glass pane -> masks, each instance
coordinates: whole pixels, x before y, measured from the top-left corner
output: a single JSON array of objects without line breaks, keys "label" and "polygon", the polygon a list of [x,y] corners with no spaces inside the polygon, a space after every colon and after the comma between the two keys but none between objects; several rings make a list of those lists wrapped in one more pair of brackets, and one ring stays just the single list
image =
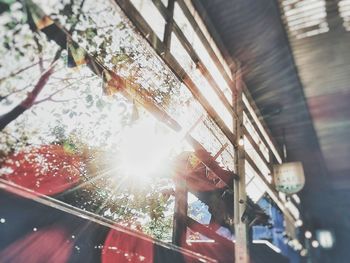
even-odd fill
[{"label": "glass pane", "polygon": [[269,136],[265,130],[259,119],[254,110],[250,104],[245,94],[242,94],[242,99],[244,104],[247,108],[254,121],[258,127],[261,133],[264,137],[274,155],[278,162],[278,163],[282,163],[282,161],[281,157],[273,144]]},{"label": "glass pane", "polygon": [[161,0],[164,6],[167,7],[168,5],[168,0]]},{"label": "glass pane", "polygon": [[192,1],[184,1],[186,6],[196,22],[198,26],[204,35],[206,39],[209,43],[215,54],[219,60],[230,79],[232,80],[232,75],[231,70],[226,61],[223,57],[220,51],[215,42],[211,36],[206,26],[201,17],[191,2]]},{"label": "glass pane", "polygon": [[234,132],[233,127],[233,117],[229,111],[224,105],[219,97],[207,80],[203,75],[198,69],[195,69],[190,76],[193,81],[199,89],[203,96],[207,99],[209,103],[219,115],[226,125],[228,129]]},{"label": "glass pane", "polygon": [[249,119],[245,112],[243,112],[243,122],[246,129],[249,134],[253,139],[255,143],[259,146],[259,150],[261,151],[267,161],[269,162],[269,153],[268,149],[264,143],[261,139],[259,135],[255,129],[253,125]]},{"label": "glass pane", "polygon": [[195,64],[176,36],[173,32],[171,40],[171,53],[188,74],[199,89],[202,95],[207,99],[209,103],[214,109],[218,114],[230,130],[233,132],[233,118],[231,114],[227,108],[223,104],[219,97],[212,87],[198,69],[196,69]]},{"label": "glass pane", "polygon": [[171,53],[182,67],[185,71],[189,73],[193,71],[194,70],[196,66],[194,62],[175,34],[173,33],[172,32],[171,38],[171,42],[170,51]]},{"label": "glass pane", "polygon": [[267,188],[263,181],[261,180],[259,176],[246,160],[245,164],[246,178],[246,189],[247,195],[251,198],[253,202],[257,202],[266,192]]},{"label": "glass pane", "polygon": [[248,139],[244,135],[244,148],[246,152],[256,165],[261,172],[262,174],[267,180],[270,184],[272,181],[272,180],[269,168],[267,166],[253,147],[250,143]]},{"label": "glass pane", "polygon": [[146,0],[131,0],[131,2],[136,8],[140,13],[156,34],[161,41],[163,40],[164,33],[166,21],[165,20],[161,14],[158,9],[153,3],[152,1]]},{"label": "glass pane", "polygon": [[198,36],[195,29],[192,26],[177,3],[175,3],[174,17],[175,21],[180,28],[183,32],[187,39],[192,45],[194,49],[204,65],[205,65],[212,76],[220,88],[231,105],[233,105],[232,92],[230,88],[217,67],[206,49]]}]

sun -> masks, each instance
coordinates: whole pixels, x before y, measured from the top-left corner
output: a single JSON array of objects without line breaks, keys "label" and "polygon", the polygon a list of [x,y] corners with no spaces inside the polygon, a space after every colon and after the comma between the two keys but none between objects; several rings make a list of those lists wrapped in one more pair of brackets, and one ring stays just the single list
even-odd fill
[{"label": "sun", "polygon": [[120,145],[120,161],[119,168],[122,172],[124,174],[132,179],[137,179],[140,183],[144,183],[146,181],[151,181],[154,176],[165,172],[169,172],[170,168],[169,169],[170,156],[175,147],[178,145],[181,140],[180,135],[166,127],[153,117],[149,115],[146,115],[139,119],[132,125],[124,130]]}]

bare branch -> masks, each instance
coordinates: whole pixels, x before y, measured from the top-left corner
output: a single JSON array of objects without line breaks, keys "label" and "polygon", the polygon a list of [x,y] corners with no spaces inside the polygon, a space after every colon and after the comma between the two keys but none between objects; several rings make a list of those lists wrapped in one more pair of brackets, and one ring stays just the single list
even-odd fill
[{"label": "bare branch", "polygon": [[20,105],[25,108],[27,109],[31,107],[34,103],[34,102],[38,95],[46,84],[48,82],[49,78],[53,73],[54,68],[54,64],[52,64],[47,71],[44,72],[39,79],[37,83],[32,91],[28,93],[27,97],[22,101]]},{"label": "bare branch", "polygon": [[[39,64],[41,62],[39,61],[36,62],[27,66],[16,71],[11,73],[7,76],[2,78],[0,78],[0,84],[5,80],[9,78],[13,77],[31,68]],[[46,61],[48,60],[43,60]]]},{"label": "bare branch", "polygon": [[38,49],[39,55],[39,68],[41,73],[45,72],[44,71],[43,60],[42,48],[43,50],[41,43],[40,45],[39,39],[37,33],[34,33],[34,37],[33,37]]},{"label": "bare branch", "polygon": [[8,112],[0,116],[0,131],[1,131],[9,124],[16,119],[34,104],[34,102],[39,94],[47,83],[50,77],[54,72],[54,69],[57,61],[61,54],[62,50],[61,47],[56,53],[54,58],[51,63],[49,67],[41,76],[31,92],[29,92],[26,98],[19,104],[11,110]]},{"label": "bare branch", "polygon": [[0,101],[1,101],[17,93],[19,93],[29,88],[31,85],[28,85],[20,89],[14,91],[6,95],[2,96],[0,96]]},{"label": "bare branch", "polygon": [[64,86],[64,87],[59,89],[51,94],[45,98],[40,100],[33,103],[33,105],[36,105],[41,103],[45,101],[62,102],[67,101],[71,101],[69,100],[56,100],[52,98],[60,92],[73,85],[75,83],[69,83],[68,85]]},{"label": "bare branch", "polygon": [[68,99],[63,100],[51,99],[52,102],[55,102],[60,103],[73,101],[77,100],[81,100],[83,98],[79,97],[74,98]]}]

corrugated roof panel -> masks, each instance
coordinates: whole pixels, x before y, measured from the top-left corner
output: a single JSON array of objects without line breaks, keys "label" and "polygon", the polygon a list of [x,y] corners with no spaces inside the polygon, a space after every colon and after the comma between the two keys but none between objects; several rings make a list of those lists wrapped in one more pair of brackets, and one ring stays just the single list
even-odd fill
[{"label": "corrugated roof panel", "polygon": [[282,0],[281,2],[284,15],[290,33],[298,39],[312,36],[327,32],[329,31],[327,20],[326,5],[325,0]]},{"label": "corrugated roof panel", "polygon": [[342,0],[338,2],[339,12],[339,13],[343,20],[343,24],[346,30],[349,31],[350,31],[350,0]]}]

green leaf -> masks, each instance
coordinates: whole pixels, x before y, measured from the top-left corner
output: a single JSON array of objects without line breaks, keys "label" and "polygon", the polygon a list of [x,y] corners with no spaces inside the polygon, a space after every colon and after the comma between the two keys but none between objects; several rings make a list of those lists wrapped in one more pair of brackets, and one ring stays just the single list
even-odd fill
[{"label": "green leaf", "polygon": [[85,101],[89,103],[92,102],[93,98],[93,96],[89,94],[90,95],[87,95],[85,99],[87,100]]},{"label": "green leaf", "polygon": [[69,113],[69,117],[72,118],[77,115],[77,113],[72,111],[72,112]]},{"label": "green leaf", "polygon": [[96,103],[96,107],[100,110],[102,110],[104,108],[105,104],[103,100],[99,99],[98,99]]}]

